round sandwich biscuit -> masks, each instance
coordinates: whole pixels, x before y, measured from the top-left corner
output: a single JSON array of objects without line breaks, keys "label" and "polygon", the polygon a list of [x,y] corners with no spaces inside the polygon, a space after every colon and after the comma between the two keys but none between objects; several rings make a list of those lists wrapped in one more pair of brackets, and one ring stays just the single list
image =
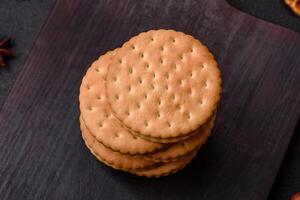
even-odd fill
[{"label": "round sandwich biscuit", "polygon": [[213,116],[220,98],[221,88],[221,78],[220,71],[213,56],[205,46],[196,39],[189,35],[171,30],[153,30],[137,35],[124,44],[116,53],[112,60],[108,70],[106,81],[106,89],[107,97],[114,115],[127,127],[138,134],[143,135],[148,138],[167,139],[182,137],[189,135],[202,126]]}]

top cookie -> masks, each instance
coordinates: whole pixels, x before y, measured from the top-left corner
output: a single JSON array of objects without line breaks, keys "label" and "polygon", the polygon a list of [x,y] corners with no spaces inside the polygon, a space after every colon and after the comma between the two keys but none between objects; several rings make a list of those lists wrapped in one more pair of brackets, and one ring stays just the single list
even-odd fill
[{"label": "top cookie", "polygon": [[188,134],[207,122],[215,110],[220,97],[221,87],[221,81],[220,72],[213,56],[206,47],[194,38],[181,32],[177,32],[172,30],[153,30],[148,32],[142,33],[126,42],[120,50],[115,54],[109,67],[107,75],[106,87],[107,96],[114,114],[125,126],[143,135],[156,138],[169,138],[181,136]]}]

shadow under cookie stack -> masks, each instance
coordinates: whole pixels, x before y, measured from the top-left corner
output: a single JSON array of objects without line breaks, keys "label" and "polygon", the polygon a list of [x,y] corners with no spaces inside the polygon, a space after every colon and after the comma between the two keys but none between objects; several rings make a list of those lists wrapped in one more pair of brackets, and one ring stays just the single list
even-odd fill
[{"label": "shadow under cookie stack", "polygon": [[201,42],[189,35],[171,30],[152,30],[133,37],[120,48],[109,52],[99,57],[88,70],[82,81],[79,98],[80,104],[80,124],[82,135],[86,145],[94,156],[99,160],[110,167],[146,177],[156,177],[165,176],[178,171],[190,163],[211,133],[214,124],[216,110],[220,99],[221,87],[221,77],[219,69],[213,56]]}]

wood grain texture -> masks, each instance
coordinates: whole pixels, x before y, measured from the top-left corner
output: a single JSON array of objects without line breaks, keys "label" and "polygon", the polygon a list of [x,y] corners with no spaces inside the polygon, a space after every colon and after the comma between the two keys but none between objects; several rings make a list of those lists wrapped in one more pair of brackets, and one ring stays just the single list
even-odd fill
[{"label": "wood grain texture", "polygon": [[[55,5],[18,78],[0,113],[0,199],[6,200],[17,199],[205,199],[209,200],[220,199],[249,199],[257,200],[266,198],[283,157],[300,114],[299,106],[300,102],[300,36],[295,32],[264,22],[235,10],[222,0],[151,0],[140,1],[136,0],[85,0],[58,0]],[[191,165],[178,174],[159,179],[143,179],[112,170],[97,162],[85,147],[80,137],[78,120],[79,114],[78,96],[80,81],[91,62],[104,52],[117,47],[132,36],[140,32],[158,28],[170,28],[188,33],[203,41],[215,55],[222,71],[224,85],[222,100],[219,110],[215,129],[208,143]]]}]

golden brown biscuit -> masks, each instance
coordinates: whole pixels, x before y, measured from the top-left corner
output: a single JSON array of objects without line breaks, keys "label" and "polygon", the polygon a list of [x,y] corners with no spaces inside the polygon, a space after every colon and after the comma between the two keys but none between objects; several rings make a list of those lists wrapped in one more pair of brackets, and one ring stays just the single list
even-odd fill
[{"label": "golden brown biscuit", "polygon": [[126,42],[116,53],[112,60],[107,73],[106,90],[109,103],[114,114],[125,126],[141,135],[148,137],[160,139],[182,137],[186,136],[197,129],[208,121],[215,111],[220,98],[221,86],[221,81],[220,72],[216,62],[213,56],[206,47],[194,38],[181,32],[177,32],[172,30],[153,30],[148,32],[142,33]]}]

